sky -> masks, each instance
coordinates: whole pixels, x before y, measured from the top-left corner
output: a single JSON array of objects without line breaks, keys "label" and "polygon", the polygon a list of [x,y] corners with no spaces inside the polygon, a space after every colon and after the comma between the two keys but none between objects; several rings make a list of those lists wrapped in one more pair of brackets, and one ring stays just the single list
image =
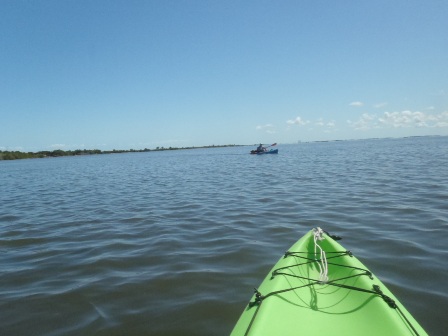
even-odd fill
[{"label": "sky", "polygon": [[433,135],[448,135],[448,0],[378,0],[372,1],[268,0],[162,0],[0,0],[0,150],[36,151],[58,149],[134,149],[237,144],[276,143]]}]

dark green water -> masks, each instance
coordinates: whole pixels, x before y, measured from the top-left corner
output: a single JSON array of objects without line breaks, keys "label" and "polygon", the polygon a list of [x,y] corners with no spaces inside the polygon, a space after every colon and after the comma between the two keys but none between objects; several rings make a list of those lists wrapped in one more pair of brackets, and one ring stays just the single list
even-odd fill
[{"label": "dark green water", "polygon": [[444,335],[448,329],[445,313],[448,308],[447,280],[448,202],[448,137],[393,139],[279,145],[279,155],[252,156],[246,147],[24,160],[0,163],[0,335],[228,335],[252,293],[275,262],[304,233],[317,225],[344,238],[343,243],[387,285],[431,335]]}]

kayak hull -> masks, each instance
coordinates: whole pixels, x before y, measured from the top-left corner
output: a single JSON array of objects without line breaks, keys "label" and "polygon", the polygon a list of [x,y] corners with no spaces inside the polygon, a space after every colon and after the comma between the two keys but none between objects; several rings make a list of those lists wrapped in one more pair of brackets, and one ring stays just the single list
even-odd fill
[{"label": "kayak hull", "polygon": [[250,154],[255,154],[259,155],[268,154],[278,154],[278,149],[270,149],[272,150],[262,152],[258,152],[255,150],[251,150]]},{"label": "kayak hull", "polygon": [[320,279],[321,264],[325,259],[315,246],[313,231],[310,231],[290,248],[288,252],[277,263],[261,284],[240,317],[232,332],[231,336],[244,335],[386,335],[428,335],[407,310],[379,279],[374,276],[359,260],[326,234],[318,243],[325,253],[328,266],[328,280]]}]

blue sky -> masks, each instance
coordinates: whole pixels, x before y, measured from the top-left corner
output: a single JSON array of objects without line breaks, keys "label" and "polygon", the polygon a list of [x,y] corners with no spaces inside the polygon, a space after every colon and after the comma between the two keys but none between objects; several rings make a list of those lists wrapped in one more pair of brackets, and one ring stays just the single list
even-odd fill
[{"label": "blue sky", "polygon": [[448,0],[307,1],[166,0],[162,1],[1,0],[0,8],[0,150],[36,151],[54,149],[119,149],[265,143],[295,143],[299,140],[306,141],[425,135],[448,135]]}]

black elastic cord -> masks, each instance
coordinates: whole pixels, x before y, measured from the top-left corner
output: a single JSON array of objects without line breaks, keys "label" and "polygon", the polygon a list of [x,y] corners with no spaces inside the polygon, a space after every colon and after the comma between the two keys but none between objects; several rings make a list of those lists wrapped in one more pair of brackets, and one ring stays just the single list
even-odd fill
[{"label": "black elastic cord", "polygon": [[249,303],[249,307],[257,306],[256,311],[255,311],[249,324],[247,330],[246,328],[245,336],[248,335],[249,332],[252,326],[256,316],[260,308],[263,301],[267,298],[273,295],[279,294],[290,291],[313,285],[317,283],[318,282],[314,282],[314,283],[307,284],[302,286],[291,288],[283,290],[271,292],[266,295],[262,295],[255,287],[255,295],[256,297],[254,301]]},{"label": "black elastic cord", "polygon": [[[317,284],[322,284],[322,282],[318,280],[297,275],[281,272],[283,270],[308,264],[321,261],[318,259],[313,259],[304,257],[297,254],[310,254],[307,252],[293,252],[287,251],[285,254],[285,258],[289,256],[294,256],[308,261],[306,262],[283,267],[277,269],[272,272],[272,277],[279,275],[287,276],[312,281],[308,284],[300,286],[272,292],[265,295],[263,295],[255,288],[255,300],[249,303],[249,307],[257,306],[256,310],[244,335],[248,335],[257,314],[263,301],[267,298],[271,296],[302,288],[311,286]],[[402,311],[397,305],[393,299],[383,293],[378,285],[373,285],[373,290],[365,289],[358,287],[341,284],[336,282],[347,279],[365,275],[373,279],[372,273],[368,270],[361,268],[352,266],[336,264],[337,263],[327,263],[332,265],[349,268],[361,271],[362,273],[336,279],[325,283],[325,284],[333,286],[380,296],[392,309],[396,309],[412,330],[417,336],[419,336],[417,331]],[[338,254],[326,259],[330,259],[348,255],[348,256],[352,257],[352,253],[349,251],[336,251],[334,252],[327,252],[327,254]]]}]

